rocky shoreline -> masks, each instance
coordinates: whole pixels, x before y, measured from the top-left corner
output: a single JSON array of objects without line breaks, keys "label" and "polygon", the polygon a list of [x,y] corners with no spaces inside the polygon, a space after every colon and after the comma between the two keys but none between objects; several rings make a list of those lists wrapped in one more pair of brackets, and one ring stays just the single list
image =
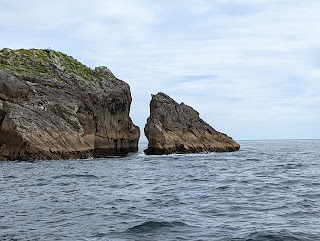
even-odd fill
[{"label": "rocky shoreline", "polygon": [[[126,155],[131,152],[137,152],[140,135],[140,129],[132,121],[129,115],[132,98],[129,85],[123,81],[115,77],[111,71],[106,67],[89,68],[68,55],[49,49],[21,49],[17,50],[4,49],[0,51],[0,160],[75,159],[94,158]],[[218,152],[239,150],[240,146],[228,136],[215,130],[202,120],[197,112],[185,104],[179,104],[162,92],[152,97],[150,105],[151,112],[145,127],[145,133],[149,141],[148,149],[144,153],[149,154],[192,153],[208,151],[214,151]]]}]

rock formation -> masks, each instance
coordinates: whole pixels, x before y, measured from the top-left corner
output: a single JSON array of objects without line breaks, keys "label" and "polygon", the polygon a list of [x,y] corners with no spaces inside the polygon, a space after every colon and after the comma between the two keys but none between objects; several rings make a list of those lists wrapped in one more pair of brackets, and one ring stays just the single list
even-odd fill
[{"label": "rock formation", "polygon": [[145,134],[148,140],[148,149],[144,151],[147,154],[154,155],[158,155],[176,153],[188,153],[211,152],[229,152],[239,150],[240,145],[231,138],[224,134],[217,131],[199,117],[199,113],[189,106],[183,103],[179,104],[167,95],[163,93],[159,93],[156,95],[152,95],[152,99],[150,105],[150,115],[144,128]]},{"label": "rock formation", "polygon": [[140,132],[139,128],[133,124],[129,116],[131,101],[131,95],[129,85],[115,77],[107,67],[99,67],[92,69],[80,63],[75,59],[60,52],[51,50],[23,49],[18,50],[2,49],[0,55],[0,160],[26,160],[49,159],[71,159],[124,155],[128,153],[137,151]]}]

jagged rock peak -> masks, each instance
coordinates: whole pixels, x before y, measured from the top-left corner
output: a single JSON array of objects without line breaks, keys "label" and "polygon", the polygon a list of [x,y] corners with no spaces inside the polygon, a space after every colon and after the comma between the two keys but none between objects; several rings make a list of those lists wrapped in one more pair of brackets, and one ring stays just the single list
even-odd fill
[{"label": "jagged rock peak", "polygon": [[144,128],[145,134],[148,140],[148,148],[144,153],[159,155],[163,154],[180,153],[216,152],[226,152],[239,150],[240,145],[231,138],[224,134],[217,131],[199,117],[199,113],[191,107],[183,103],[179,104],[166,94],[160,92],[152,97],[150,104],[150,115]]},{"label": "jagged rock peak", "polygon": [[134,125],[129,115],[132,98],[129,85],[123,81],[116,78],[107,67],[98,67],[94,70],[84,65],[72,57],[60,52],[49,49],[21,49],[17,50],[3,49],[0,52],[0,159],[5,160],[64,159],[73,158],[79,158],[102,157],[127,154],[138,150],[138,142],[140,134],[139,128]]}]

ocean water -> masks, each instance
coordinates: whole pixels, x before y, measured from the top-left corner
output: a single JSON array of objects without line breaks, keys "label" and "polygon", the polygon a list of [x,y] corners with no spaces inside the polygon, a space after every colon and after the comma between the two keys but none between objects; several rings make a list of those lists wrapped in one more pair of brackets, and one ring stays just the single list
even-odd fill
[{"label": "ocean water", "polygon": [[233,153],[218,153],[183,155],[153,156],[145,156],[142,151],[147,144],[141,144],[139,153],[122,158],[83,160],[20,162],[0,162],[0,240],[130,240],[225,240],[232,241],[255,240],[259,241],[270,240],[320,240],[320,140],[275,140],[273,141],[240,141],[241,150]]}]

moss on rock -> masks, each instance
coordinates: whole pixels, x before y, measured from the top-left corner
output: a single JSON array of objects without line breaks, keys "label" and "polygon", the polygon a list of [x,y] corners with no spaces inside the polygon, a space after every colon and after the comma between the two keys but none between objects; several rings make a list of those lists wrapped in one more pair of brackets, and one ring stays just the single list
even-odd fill
[{"label": "moss on rock", "polygon": [[109,75],[105,74],[100,71],[96,71],[81,63],[72,57],[60,52],[49,49],[23,49],[13,50],[5,48],[5,49],[0,50],[0,67],[14,71],[20,75],[33,78],[37,77],[43,79],[41,80],[52,82],[53,79],[61,83],[65,76],[70,76],[86,85],[95,89],[99,88],[101,82],[108,81],[112,78],[115,78],[113,74]]}]

